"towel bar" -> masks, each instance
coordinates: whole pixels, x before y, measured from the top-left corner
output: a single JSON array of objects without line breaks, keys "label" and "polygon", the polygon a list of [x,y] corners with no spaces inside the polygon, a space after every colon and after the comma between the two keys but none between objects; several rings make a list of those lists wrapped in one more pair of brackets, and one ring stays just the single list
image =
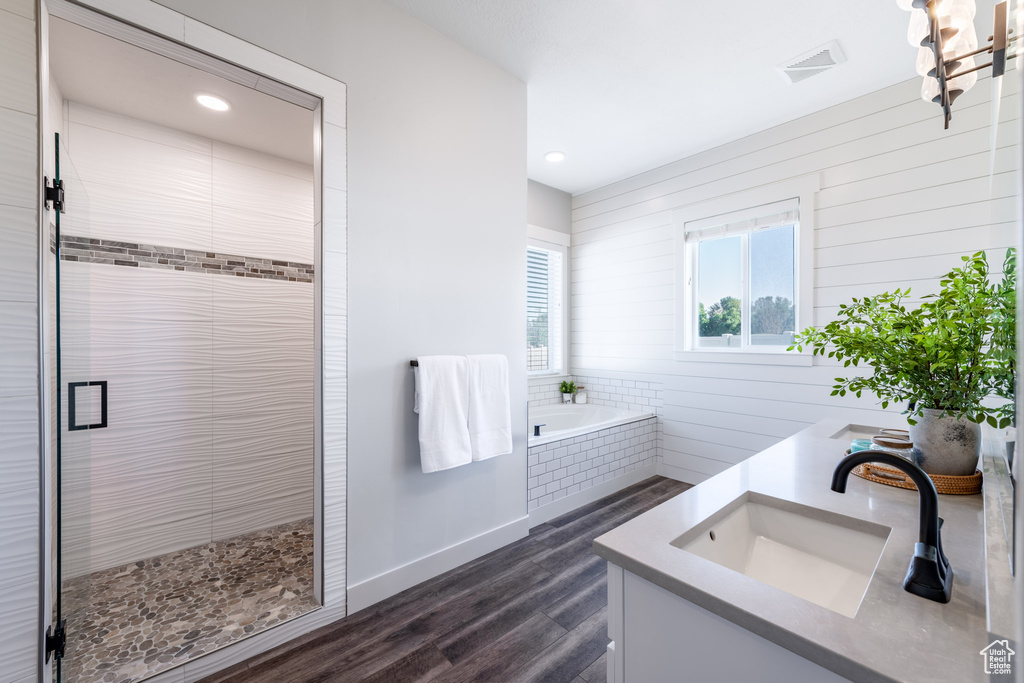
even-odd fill
[{"label": "towel bar", "polygon": [[418,361],[416,360],[410,360],[409,365],[410,363],[410,367],[418,367]]}]

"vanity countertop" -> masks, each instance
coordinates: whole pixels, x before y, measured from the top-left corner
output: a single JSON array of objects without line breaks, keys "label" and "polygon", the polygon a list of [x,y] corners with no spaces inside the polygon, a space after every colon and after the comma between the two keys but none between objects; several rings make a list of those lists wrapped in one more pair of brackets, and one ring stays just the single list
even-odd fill
[{"label": "vanity countertop", "polygon": [[[616,565],[852,681],[955,681],[959,683],[987,680],[980,652],[990,641],[986,617],[986,545],[983,495],[939,495],[939,515],[944,518],[941,543],[955,574],[951,602],[945,605],[909,594],[901,587],[918,535],[918,492],[873,483],[851,475],[844,495],[830,490],[831,475],[848,445],[848,440],[831,438],[848,426],[844,421],[825,420],[746,460],[594,540],[595,552]],[[670,545],[673,541],[749,490],[893,528],[856,616],[851,619]],[[1012,602],[1012,584],[1001,582],[988,588],[1007,593],[990,597]]]}]

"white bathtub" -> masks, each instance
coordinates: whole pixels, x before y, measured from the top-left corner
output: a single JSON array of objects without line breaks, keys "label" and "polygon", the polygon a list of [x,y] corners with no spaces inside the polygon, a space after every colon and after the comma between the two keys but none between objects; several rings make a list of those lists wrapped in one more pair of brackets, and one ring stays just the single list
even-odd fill
[{"label": "white bathtub", "polygon": [[[654,417],[654,413],[633,411],[592,404],[554,404],[530,408],[528,416],[529,447],[535,446]],[[540,430],[540,436],[533,436],[535,425],[543,425]]]}]

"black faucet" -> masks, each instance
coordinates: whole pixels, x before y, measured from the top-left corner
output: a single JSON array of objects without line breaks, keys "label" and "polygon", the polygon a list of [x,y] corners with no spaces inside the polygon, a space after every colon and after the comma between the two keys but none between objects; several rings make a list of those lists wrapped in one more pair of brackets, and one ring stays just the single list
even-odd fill
[{"label": "black faucet", "polygon": [[542,426],[546,426],[546,423],[544,423],[540,424],[534,425],[534,436],[540,436],[540,429]]},{"label": "black faucet", "polygon": [[915,545],[914,553],[903,584],[905,590],[921,597],[944,603],[950,601],[953,572],[942,550],[940,532],[942,521],[938,516],[938,497],[934,484],[928,475],[917,465],[897,455],[881,451],[865,450],[848,455],[839,463],[834,472],[831,487],[834,492],[845,493],[847,480],[853,468],[862,463],[873,462],[883,463],[901,470],[911,478],[919,491],[920,514],[919,540]]}]

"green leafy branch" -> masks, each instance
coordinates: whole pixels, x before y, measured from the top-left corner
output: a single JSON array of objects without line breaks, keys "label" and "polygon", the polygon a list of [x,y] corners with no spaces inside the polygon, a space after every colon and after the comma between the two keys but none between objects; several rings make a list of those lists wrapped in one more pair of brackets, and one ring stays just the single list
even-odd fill
[{"label": "green leafy branch", "polygon": [[917,308],[906,306],[910,288],[854,300],[841,306],[837,318],[821,328],[808,328],[797,335],[791,350],[809,347],[815,356],[833,358],[847,367],[870,366],[872,372],[863,376],[836,377],[831,396],[874,394],[885,409],[891,404],[910,403],[908,420],[912,425],[924,409],[935,409],[976,422],[987,420],[995,426],[1008,424],[1012,408],[986,409],[981,403],[991,392],[1012,400],[1015,345],[1009,346],[1015,335],[1015,254],[1008,249],[1003,282],[995,286],[989,283],[989,266],[984,252],[962,257],[965,264],[942,277],[939,293],[925,296]]}]

